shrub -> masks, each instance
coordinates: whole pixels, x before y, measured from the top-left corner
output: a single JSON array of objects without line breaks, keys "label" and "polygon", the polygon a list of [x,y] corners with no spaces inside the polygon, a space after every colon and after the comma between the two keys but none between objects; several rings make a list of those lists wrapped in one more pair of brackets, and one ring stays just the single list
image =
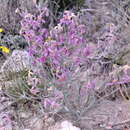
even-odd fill
[{"label": "shrub", "polygon": [[[87,91],[87,86],[83,83],[80,82],[79,75],[80,66],[83,64],[88,64],[89,62],[89,57],[90,57],[92,53],[94,48],[93,46],[88,44],[86,40],[86,26],[79,21],[78,15],[76,15],[70,11],[65,11],[57,26],[56,26],[49,28],[48,27],[47,21],[49,16],[49,12],[47,8],[45,8],[40,10],[37,14],[33,15],[28,13],[23,14],[23,19],[21,22],[21,27],[20,34],[24,36],[29,43],[30,45],[29,50],[30,54],[35,60],[33,64],[42,64],[43,68],[43,70],[37,71],[37,75],[41,76],[41,71],[43,72],[42,75],[43,77],[48,83],[46,87],[48,89],[49,88],[53,89],[52,96],[55,89],[61,90],[64,96],[64,100],[66,105],[70,105],[70,104],[68,100],[71,96],[73,92],[72,93],[73,90],[76,97],[70,101],[70,102],[74,102],[72,106],[71,107],[73,106],[73,110],[76,104],[76,109],[79,109],[80,100],[81,95],[82,86],[84,86],[83,90]],[[57,100],[50,98],[52,99],[45,99],[46,104],[50,102],[53,103],[57,101]],[[91,82],[89,86],[91,89]],[[78,101],[79,103],[75,103]],[[51,86],[48,85],[51,84]],[[86,96],[86,94],[83,95]]]}]

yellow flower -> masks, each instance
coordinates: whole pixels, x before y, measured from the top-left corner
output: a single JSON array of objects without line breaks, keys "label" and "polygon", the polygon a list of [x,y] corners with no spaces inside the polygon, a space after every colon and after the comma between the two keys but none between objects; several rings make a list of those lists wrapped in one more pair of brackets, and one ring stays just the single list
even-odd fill
[{"label": "yellow flower", "polygon": [[4,32],[4,29],[2,28],[0,28],[0,33]]},{"label": "yellow flower", "polygon": [[49,36],[46,40],[46,42],[48,42],[52,40],[53,39]]},{"label": "yellow flower", "polygon": [[0,46],[0,49],[2,49],[2,52],[7,53],[11,52],[10,51],[7,47],[3,46]]}]

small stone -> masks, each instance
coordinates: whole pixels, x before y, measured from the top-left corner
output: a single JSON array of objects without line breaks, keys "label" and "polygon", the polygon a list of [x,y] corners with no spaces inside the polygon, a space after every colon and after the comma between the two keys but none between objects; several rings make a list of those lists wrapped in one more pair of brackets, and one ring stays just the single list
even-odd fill
[{"label": "small stone", "polygon": [[80,130],[80,128],[73,126],[71,122],[67,121],[63,121],[61,124],[61,127],[63,127],[59,130]]}]

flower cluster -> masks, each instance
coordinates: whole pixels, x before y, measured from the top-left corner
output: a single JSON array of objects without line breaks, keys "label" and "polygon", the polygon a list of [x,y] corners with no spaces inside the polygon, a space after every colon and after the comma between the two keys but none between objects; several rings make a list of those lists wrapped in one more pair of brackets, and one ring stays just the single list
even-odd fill
[{"label": "flower cluster", "polygon": [[[53,85],[53,88],[58,87],[59,87],[65,90],[65,91],[62,91],[64,96],[64,92],[69,90],[70,82],[73,82],[74,79],[78,78],[76,70],[83,64],[87,64],[91,55],[93,51],[93,46],[88,44],[86,38],[86,26],[82,23],[80,21],[78,15],[76,15],[70,11],[66,11],[63,13],[63,17],[61,18],[56,26],[49,28],[49,11],[45,8],[40,10],[38,10],[40,11],[33,15],[28,13],[24,13],[23,15],[23,19],[21,22],[21,27],[20,34],[23,35],[30,45],[29,49],[30,55],[34,57],[33,59],[35,59],[35,64],[42,64],[43,68],[43,70],[37,71],[38,75],[42,71],[44,72],[43,77],[47,80],[48,84],[48,89],[50,81]],[[58,103],[56,98],[54,95],[53,98],[46,98],[44,102],[44,108],[49,107],[52,109],[53,107],[57,107],[62,103]],[[51,78],[47,78],[50,77],[51,75]],[[78,88],[79,86],[76,87]]]},{"label": "flower cluster", "polygon": [[80,23],[78,17],[73,13],[69,11],[65,11],[63,15],[63,19],[62,17],[56,27],[54,27],[50,29],[48,28],[47,24],[49,17],[49,11],[45,8],[40,10],[38,14],[34,15],[27,13],[23,15],[24,17],[22,21],[21,22],[21,28],[20,32],[26,39],[30,44],[30,46],[29,50],[31,55],[35,57],[35,61],[38,62],[42,62],[43,64],[47,63],[51,64],[51,66],[56,73],[56,77],[62,77],[62,73],[63,74],[72,68],[73,68],[81,63],[86,61],[86,57],[90,55],[91,51],[91,47],[87,45],[85,35],[86,30],[86,26],[85,25]]}]

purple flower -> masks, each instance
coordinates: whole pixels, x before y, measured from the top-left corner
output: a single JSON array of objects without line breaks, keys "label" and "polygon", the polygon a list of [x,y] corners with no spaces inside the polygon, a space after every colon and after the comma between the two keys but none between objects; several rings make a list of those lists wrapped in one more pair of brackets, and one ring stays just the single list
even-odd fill
[{"label": "purple flower", "polygon": [[43,55],[40,59],[41,62],[44,63],[46,62],[46,57],[44,56]]},{"label": "purple flower", "polygon": [[44,40],[43,42],[43,37],[41,36],[35,36],[35,40],[34,41],[38,44],[43,44]]}]

